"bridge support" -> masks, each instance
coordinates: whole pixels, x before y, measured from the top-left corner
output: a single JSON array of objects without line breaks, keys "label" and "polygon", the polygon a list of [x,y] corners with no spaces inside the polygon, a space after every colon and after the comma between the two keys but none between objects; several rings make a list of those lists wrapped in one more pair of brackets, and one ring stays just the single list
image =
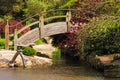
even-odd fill
[{"label": "bridge support", "polygon": [[17,33],[17,29],[15,29],[14,32],[14,50],[17,50],[17,36],[18,38]]},{"label": "bridge support", "polygon": [[67,32],[70,32],[70,25],[71,15],[71,11],[68,11],[66,14],[66,18],[67,28]]},{"label": "bridge support", "polygon": [[43,31],[44,23],[44,16],[43,15],[39,17],[39,24],[40,34],[40,38],[41,38],[45,37],[43,36],[44,32],[43,34],[44,29]]},{"label": "bridge support", "polygon": [[19,44],[17,47],[18,48],[16,53],[13,57],[12,59],[9,63],[9,67],[14,67],[15,66],[14,63],[18,55],[20,55],[23,63],[23,68],[27,67],[26,66],[25,64],[26,62],[24,56],[21,49],[22,45]]},{"label": "bridge support", "polygon": [[7,19],[7,23],[5,27],[5,49],[8,50],[9,48],[9,24]]}]

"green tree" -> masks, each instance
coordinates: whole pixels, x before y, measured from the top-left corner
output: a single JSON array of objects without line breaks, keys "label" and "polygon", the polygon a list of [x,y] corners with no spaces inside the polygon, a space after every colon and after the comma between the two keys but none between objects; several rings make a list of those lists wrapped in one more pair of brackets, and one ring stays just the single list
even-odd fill
[{"label": "green tree", "polygon": [[39,13],[40,14],[45,11],[53,9],[66,8],[67,8],[74,4],[77,0],[28,0],[27,3],[28,12],[31,13],[36,14],[34,13]]},{"label": "green tree", "polygon": [[106,0],[105,2],[98,7],[97,6],[96,11],[98,14],[102,14],[115,15],[119,15],[120,13],[120,1],[118,0]]},{"label": "green tree", "polygon": [[93,53],[97,54],[98,55],[102,55],[115,53],[119,53],[120,51],[120,21],[119,16],[112,16],[104,15],[106,16],[102,16],[95,18],[93,18],[85,27],[81,29],[79,33],[79,37],[78,38],[81,43],[80,45],[79,43],[81,50],[82,48],[83,53],[85,56],[90,54]]},{"label": "green tree", "polygon": [[0,17],[3,18],[4,18],[5,15],[5,19],[7,16],[9,20],[9,17],[14,18],[19,18],[17,17],[21,18],[22,15],[23,17],[23,10],[25,3],[25,1],[23,0],[0,0]]}]

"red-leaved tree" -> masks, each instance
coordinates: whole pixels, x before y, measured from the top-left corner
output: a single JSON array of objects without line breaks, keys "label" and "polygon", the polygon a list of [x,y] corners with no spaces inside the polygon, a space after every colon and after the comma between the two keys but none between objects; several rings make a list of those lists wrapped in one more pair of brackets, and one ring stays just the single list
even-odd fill
[{"label": "red-leaved tree", "polygon": [[[8,21],[9,27],[9,34],[13,34],[15,29],[19,30],[25,26],[23,24],[16,20],[10,20]],[[4,36],[5,34],[5,27],[7,23],[7,21],[2,21],[4,22],[0,22],[0,32],[1,36]],[[30,30],[30,28],[28,28],[24,30],[21,34],[24,34]],[[16,26],[15,27],[15,25],[16,25]]]}]

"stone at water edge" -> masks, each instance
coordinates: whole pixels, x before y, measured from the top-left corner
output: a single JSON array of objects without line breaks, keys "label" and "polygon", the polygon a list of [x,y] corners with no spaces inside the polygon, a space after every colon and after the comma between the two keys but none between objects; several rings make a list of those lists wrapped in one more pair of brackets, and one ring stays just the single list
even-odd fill
[{"label": "stone at water edge", "polygon": [[[54,63],[52,63],[52,59],[39,57],[35,56],[34,57],[26,56],[25,55],[26,64],[26,68],[38,67],[37,66],[39,67],[50,66]],[[4,50],[0,51],[0,67],[4,67],[5,68],[10,67],[8,65],[11,60],[16,52],[14,51],[2,51]],[[23,67],[23,65],[20,55],[19,55],[16,60],[15,62],[17,62],[15,64],[19,67]],[[34,64],[34,62],[35,62],[35,63]]]}]

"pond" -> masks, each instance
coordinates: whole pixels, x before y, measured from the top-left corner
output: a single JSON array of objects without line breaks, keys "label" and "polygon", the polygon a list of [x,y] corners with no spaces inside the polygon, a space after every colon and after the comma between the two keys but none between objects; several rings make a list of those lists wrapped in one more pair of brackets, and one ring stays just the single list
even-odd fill
[{"label": "pond", "polygon": [[1,68],[0,71],[0,79],[3,80],[120,80],[117,78],[107,78],[103,77],[102,73],[100,73],[94,70],[90,67],[85,65],[86,64],[75,62],[74,60],[74,62],[62,59],[55,62],[57,63],[51,67],[47,68],[31,69],[25,69],[11,68],[5,69]]}]

